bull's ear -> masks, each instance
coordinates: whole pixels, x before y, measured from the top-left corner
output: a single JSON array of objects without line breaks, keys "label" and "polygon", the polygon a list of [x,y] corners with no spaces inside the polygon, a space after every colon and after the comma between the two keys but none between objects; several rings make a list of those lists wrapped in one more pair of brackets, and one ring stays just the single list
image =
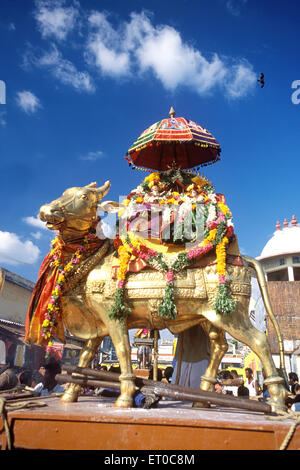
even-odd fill
[{"label": "bull's ear", "polygon": [[105,202],[98,204],[98,209],[104,212],[109,213],[114,213],[118,212],[120,208],[120,204],[114,201],[105,201]]},{"label": "bull's ear", "polygon": [[98,197],[98,201],[102,201],[101,200],[108,192],[111,186],[111,185],[110,181],[106,181],[102,187],[96,188],[96,190]]}]

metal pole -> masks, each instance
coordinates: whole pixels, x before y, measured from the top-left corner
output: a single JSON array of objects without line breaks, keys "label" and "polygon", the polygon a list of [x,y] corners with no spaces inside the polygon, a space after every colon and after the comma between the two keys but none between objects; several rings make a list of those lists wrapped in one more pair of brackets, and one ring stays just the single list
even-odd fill
[{"label": "metal pole", "polygon": [[[136,377],[135,382],[136,387],[145,395],[148,391],[155,394],[158,397],[167,397],[181,401],[204,402],[208,402],[216,405],[266,413],[272,413],[272,408],[268,403],[260,402],[253,400],[230,396],[207,391],[158,382]],[[120,386],[119,378],[121,374],[93,370],[76,366],[63,365],[63,370],[75,373],[85,373],[86,376],[77,377],[60,374],[56,375],[56,378],[59,383],[71,382],[84,386],[92,385],[93,386],[100,386],[112,388],[119,390]],[[88,375],[99,379],[97,380],[90,379]]]},{"label": "metal pole", "polygon": [[177,371],[176,375],[175,384],[178,385],[180,381],[181,369],[182,364],[183,348],[183,338],[184,332],[182,332],[178,337],[178,341],[176,349],[176,351],[178,346],[178,352],[177,367]]},{"label": "metal pole", "polygon": [[158,353],[158,340],[159,330],[154,330],[154,351],[153,370],[153,380],[156,381],[157,381],[158,375],[158,358],[159,354]]}]

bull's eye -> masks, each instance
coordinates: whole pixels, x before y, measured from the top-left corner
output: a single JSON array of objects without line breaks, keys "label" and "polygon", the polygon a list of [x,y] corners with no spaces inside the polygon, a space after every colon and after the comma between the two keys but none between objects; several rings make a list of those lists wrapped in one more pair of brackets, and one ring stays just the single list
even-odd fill
[{"label": "bull's eye", "polygon": [[88,199],[88,195],[86,194],[82,194],[81,197],[81,199],[85,200]]}]

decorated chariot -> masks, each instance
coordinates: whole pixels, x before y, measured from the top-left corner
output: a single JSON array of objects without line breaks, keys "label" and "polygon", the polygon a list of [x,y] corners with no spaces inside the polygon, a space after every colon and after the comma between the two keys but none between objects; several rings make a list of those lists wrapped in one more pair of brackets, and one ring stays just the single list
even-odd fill
[{"label": "decorated chariot", "polygon": [[[113,449],[117,450],[198,449],[256,449],[299,448],[299,433],[295,432],[299,418],[291,425],[286,406],[287,389],[282,337],[270,304],[264,273],[258,260],[240,254],[231,212],[226,200],[200,172],[201,167],[217,162],[220,158],[220,145],[211,133],[195,122],[175,115],[172,107],[170,117],[159,121],[145,130],[129,149],[125,157],[130,167],[144,173],[139,185],[129,191],[123,201],[103,200],[112,186],[108,180],[101,188],[94,182],[82,187],[69,188],[57,199],[40,207],[40,217],[56,235],[42,264],[29,306],[25,328],[25,343],[41,345],[50,353],[55,339],[65,342],[65,330],[85,341],[77,366],[63,366],[65,374],[57,375],[56,380],[69,384],[60,398],[50,395],[47,404],[33,400],[29,403],[8,397],[11,409],[2,401],[2,446],[31,449]],[[177,335],[199,324],[207,336],[210,346],[210,359],[198,389],[160,383],[134,375],[128,329],[137,329],[135,342],[141,349],[157,344],[159,330],[166,329]],[[270,397],[268,403],[221,395],[214,392],[218,368],[227,349],[226,333],[249,347],[261,360]],[[251,274],[257,276],[266,309],[277,333],[280,353],[280,369],[275,368],[266,334],[256,329],[249,320],[248,310],[251,291]],[[111,337],[120,365],[120,374],[94,370],[89,367],[102,340],[107,334]],[[98,396],[88,397],[82,395],[82,386],[106,387],[117,392],[114,404],[100,401]],[[98,211],[117,214],[116,235],[112,240],[104,236]],[[134,410],[136,396],[140,393],[145,395],[144,409]],[[151,355],[144,349],[140,361],[144,366]],[[271,422],[271,417],[279,420],[282,415],[286,422]],[[18,411],[18,407],[28,408],[30,404],[34,409]],[[0,292],[3,278],[0,268]],[[160,401],[163,397],[174,401]]]},{"label": "decorated chariot", "polygon": [[[285,410],[286,389],[283,376],[279,376],[272,358],[266,335],[254,328],[248,317],[248,308],[251,291],[251,267],[256,270],[266,307],[278,334],[280,347],[281,367],[284,372],[282,338],[270,305],[263,272],[258,262],[240,254],[231,214],[225,199],[199,171],[200,167],[217,162],[221,151],[219,144],[209,131],[191,120],[176,117],[172,107],[169,119],[163,119],[149,127],[130,148],[125,158],[131,167],[147,173],[139,185],[130,191],[121,203],[110,201],[101,202],[109,191],[110,181],[98,188],[96,183],[67,189],[60,198],[40,208],[40,218],[47,223],[47,228],[58,231],[50,252],[43,261],[28,313],[26,327],[26,341],[51,348],[55,337],[64,342],[64,328],[74,335],[87,341],[80,355],[79,367],[87,368],[105,335],[111,336],[120,365],[120,394],[115,404],[118,407],[132,407],[136,385],[131,363],[128,329],[145,328],[157,331],[167,327],[174,335],[200,323],[210,339],[211,357],[207,370],[202,377],[200,390],[213,392],[219,365],[227,349],[225,332],[250,347],[260,357],[266,376],[265,382],[271,395],[270,405],[273,410]],[[106,212],[118,212],[116,238],[112,240],[99,237],[99,209]],[[72,382],[61,399],[65,402],[77,401],[81,386]]]}]

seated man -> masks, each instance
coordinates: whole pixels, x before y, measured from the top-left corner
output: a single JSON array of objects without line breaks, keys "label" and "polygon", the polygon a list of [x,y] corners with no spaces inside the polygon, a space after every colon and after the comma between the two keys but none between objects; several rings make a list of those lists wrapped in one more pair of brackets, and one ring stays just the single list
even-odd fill
[{"label": "seated man", "polygon": [[291,407],[291,410],[296,412],[300,412],[300,386],[299,384],[295,384],[294,389],[295,395],[295,399],[294,397],[293,403]]}]

